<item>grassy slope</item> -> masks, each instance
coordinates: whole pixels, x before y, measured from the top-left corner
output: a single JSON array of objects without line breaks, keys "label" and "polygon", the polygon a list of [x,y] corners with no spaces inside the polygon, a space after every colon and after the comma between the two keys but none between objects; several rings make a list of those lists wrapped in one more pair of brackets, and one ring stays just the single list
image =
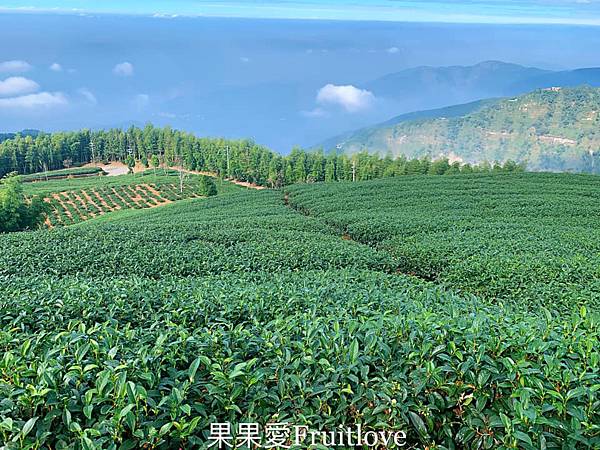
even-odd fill
[{"label": "grassy slope", "polygon": [[[394,239],[435,228],[450,241],[460,239],[470,250],[467,232],[488,219],[493,223],[518,222],[534,193],[554,189],[555,202],[547,209],[535,202],[526,221],[556,223],[580,235],[583,229],[593,234],[595,178],[562,176],[555,179],[533,174],[526,177],[412,178],[363,183],[293,187],[289,201],[308,216],[285,206],[282,192],[247,192],[205,200],[190,200],[147,211],[123,212],[64,229],[0,236],[0,310],[0,349],[11,355],[0,362],[0,418],[9,417],[15,422],[0,429],[3,441],[16,437],[28,418],[39,417],[29,438],[55,447],[58,441],[106,447],[127,442],[138,447],[149,444],[166,447],[203,445],[211,421],[262,421],[272,417],[321,429],[360,421],[368,428],[391,427],[407,430],[411,443],[490,448],[547,444],[598,445],[598,351],[598,322],[593,309],[585,317],[569,298],[544,312],[452,291],[397,272],[406,268],[402,247],[379,246],[387,236]],[[533,254],[551,241],[523,236],[524,252]],[[478,249],[492,245],[491,262],[499,245],[482,229]],[[589,242],[572,237],[573,253],[585,251]],[[410,244],[428,246],[430,234]],[[497,211],[502,202],[509,215]],[[470,226],[455,228],[456,220]],[[345,231],[355,240],[341,239]]]},{"label": "grassy slope", "polygon": [[20,175],[20,179],[25,182],[46,181],[56,178],[76,177],[105,175],[100,167],[77,167],[66,169],[56,170],[45,172],[41,172],[24,175]]}]

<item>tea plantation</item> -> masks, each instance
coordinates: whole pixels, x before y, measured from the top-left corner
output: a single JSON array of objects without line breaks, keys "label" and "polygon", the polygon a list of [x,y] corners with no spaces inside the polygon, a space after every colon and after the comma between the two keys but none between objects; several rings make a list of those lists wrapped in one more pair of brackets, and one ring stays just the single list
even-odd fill
[{"label": "tea plantation", "polygon": [[600,305],[600,178],[585,175],[543,174],[524,173],[449,177],[445,179],[413,177],[375,181],[365,184],[299,185],[289,188],[288,203],[302,213],[317,217],[346,237],[393,255],[400,271],[438,282],[496,301],[508,302],[523,308],[555,308],[567,312],[577,305],[588,305],[597,310]]},{"label": "tea plantation", "polygon": [[404,430],[412,447],[434,449],[487,448],[551,449],[600,448],[600,323],[598,314],[600,253],[600,179],[590,176],[532,174],[414,177],[355,183],[296,185],[281,191],[240,192],[208,199],[184,200],[154,209],[118,211],[73,226],[0,236],[0,440],[7,449],[43,448],[60,449],[207,448],[211,422],[289,422],[322,431],[359,423],[366,429]]}]

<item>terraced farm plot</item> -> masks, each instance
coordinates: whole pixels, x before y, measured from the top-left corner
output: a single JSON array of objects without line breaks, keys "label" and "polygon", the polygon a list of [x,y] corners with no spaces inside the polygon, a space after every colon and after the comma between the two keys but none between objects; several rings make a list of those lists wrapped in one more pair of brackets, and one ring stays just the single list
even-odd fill
[{"label": "terraced farm plot", "polygon": [[[46,181],[25,184],[25,193],[30,196],[39,196],[45,199],[49,209],[45,223],[48,227],[67,226],[120,210],[152,208],[184,199],[201,197],[200,177],[196,175],[186,175],[182,194],[179,189],[179,180],[177,171],[160,171],[155,176],[153,170],[143,174],[108,177],[81,178]],[[223,194],[239,192],[241,188],[232,183],[216,179],[218,193]]]},{"label": "terraced farm plot", "polygon": [[47,226],[60,226],[69,225],[83,221],[111,212],[127,209],[140,209],[161,206],[179,200],[187,198],[197,198],[201,195],[192,187],[187,186],[181,194],[177,185],[164,183],[159,185],[153,184],[140,184],[105,187],[55,193],[44,199],[51,206],[46,222]]},{"label": "terraced farm plot", "polygon": [[[191,199],[152,209],[120,211],[72,226],[0,236],[0,425],[0,440],[12,448],[118,449],[123,448],[208,448],[210,423],[283,421],[325,431],[360,424],[364,430],[405,430],[411,447],[435,449],[594,449],[600,447],[600,326],[592,274],[596,223],[595,178],[533,174],[521,177],[448,178],[450,184],[432,184],[431,177],[334,185],[302,185],[287,191],[240,192],[208,199]],[[468,290],[489,275],[483,269],[505,261],[498,283],[506,289],[518,281],[521,286],[498,297],[496,284],[476,295]],[[538,287],[543,261],[548,261],[547,278],[563,295],[556,297]],[[573,277],[569,288],[552,258],[562,256]],[[547,256],[522,276],[524,254],[530,261]],[[565,234],[556,242],[542,236],[545,229]],[[412,246],[421,258],[409,258]],[[474,263],[469,272],[459,263]]]}]

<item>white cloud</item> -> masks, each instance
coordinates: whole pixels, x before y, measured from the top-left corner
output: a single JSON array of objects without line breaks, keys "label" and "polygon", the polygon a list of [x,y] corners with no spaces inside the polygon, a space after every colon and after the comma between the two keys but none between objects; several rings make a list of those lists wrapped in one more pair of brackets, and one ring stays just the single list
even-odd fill
[{"label": "white cloud", "polygon": [[134,72],[134,67],[131,63],[127,62],[117,64],[113,69],[113,72],[115,75],[122,76],[126,77],[133,76]]},{"label": "white cloud", "polygon": [[58,63],[54,62],[56,63],[51,64],[49,67],[50,70],[56,72],[61,72],[63,71],[63,67]]},{"label": "white cloud", "polygon": [[150,99],[149,95],[145,94],[139,94],[134,97],[133,102],[134,106],[139,110],[142,110],[146,108],[149,104],[150,103]]},{"label": "white cloud", "polygon": [[180,17],[178,14],[168,14],[156,13],[151,17],[155,18],[170,19],[174,19]]},{"label": "white cloud", "polygon": [[35,81],[22,77],[10,77],[3,81],[0,79],[0,97],[11,97],[18,96],[35,92],[41,87]]},{"label": "white cloud", "polygon": [[28,62],[20,60],[13,60],[9,61],[0,62],[0,72],[9,73],[20,73],[28,71],[32,69],[32,66]]},{"label": "white cloud", "polygon": [[85,88],[79,88],[77,92],[86,100],[91,104],[96,105],[97,103],[97,99],[95,96],[89,89]]},{"label": "white cloud", "polygon": [[386,51],[391,54],[395,54],[400,52],[400,50],[399,48],[394,46],[387,49]]},{"label": "white cloud", "polygon": [[243,56],[244,57],[240,57],[240,61],[244,63],[248,63],[250,62],[250,58]]},{"label": "white cloud", "polygon": [[64,106],[68,104],[68,100],[64,94],[60,92],[40,92],[40,93],[8,98],[0,98],[0,109],[21,110],[33,110],[46,109],[60,106]]},{"label": "white cloud", "polygon": [[370,91],[357,88],[351,85],[339,86],[331,84],[328,84],[320,89],[317,95],[317,102],[320,104],[327,104],[340,106],[349,112],[353,113],[367,108],[371,105],[375,98],[373,94]]},{"label": "white cloud", "polygon": [[322,118],[329,117],[330,115],[327,111],[322,108],[317,107],[312,110],[308,111],[301,111],[301,114],[306,117],[311,118]]}]

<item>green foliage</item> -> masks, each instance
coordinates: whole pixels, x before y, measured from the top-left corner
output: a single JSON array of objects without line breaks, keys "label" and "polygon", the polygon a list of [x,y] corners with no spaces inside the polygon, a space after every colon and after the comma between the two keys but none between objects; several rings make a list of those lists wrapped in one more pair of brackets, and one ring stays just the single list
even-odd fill
[{"label": "green foliage", "polygon": [[1,180],[0,185],[0,233],[24,230],[36,228],[43,220],[45,209],[44,203],[40,198],[35,197],[27,201],[24,195],[19,177],[15,175],[9,175]]},{"label": "green foliage", "polygon": [[131,154],[129,154],[125,159],[125,163],[127,166],[129,170],[129,173],[133,173],[133,170],[135,166],[136,162],[134,156]]},{"label": "green foliage", "polygon": [[179,172],[173,170],[161,171],[155,176],[153,170],[148,170],[134,175],[126,175],[115,177],[106,177],[55,179],[24,185],[25,195],[30,196],[42,196],[47,204],[46,215],[50,225],[54,227],[73,224],[120,210],[146,208],[161,205],[174,201],[208,195],[208,189],[216,196],[218,186],[218,193],[223,195],[238,192],[242,189],[234,184],[223,180],[210,179],[208,185],[202,182],[203,176],[189,174],[183,192],[179,192],[178,179]]},{"label": "green foliage", "polygon": [[480,164],[484,161],[498,161],[502,164],[510,159],[521,164],[526,164],[529,170],[574,171],[599,174],[600,170],[600,113],[600,89],[582,86],[574,88],[543,89],[514,98],[486,101],[482,103],[464,105],[464,112],[439,110],[437,116],[427,117],[428,112],[414,114],[328,140],[326,148],[338,148],[349,154],[367,150],[373,153],[400,155],[413,159],[437,155],[460,159],[463,163]]},{"label": "green foliage", "polygon": [[97,175],[103,175],[103,170],[99,167],[81,167],[79,168],[57,170],[26,175],[21,175],[20,178],[22,182],[43,181],[51,180],[72,177],[79,177]]},{"label": "green foliage", "polygon": [[[420,176],[355,183],[309,184],[290,187],[287,195],[276,191],[248,192],[182,202],[146,211],[130,211],[58,230],[0,235],[0,350],[0,439],[9,449],[34,448],[206,448],[209,423],[287,421],[320,430],[360,423],[364,429],[404,429],[415,448],[482,449],[598,448],[600,444],[600,372],[598,299],[599,287],[592,277],[598,266],[598,180],[584,176],[496,173],[440,177]],[[409,271],[444,282],[444,286],[398,272]]]},{"label": "green foliage", "polygon": [[[178,178],[179,172],[174,170],[160,170],[155,173],[153,169],[148,170],[134,174],[130,174],[117,176],[89,177],[81,177],[43,181],[32,183],[24,183],[23,187],[26,197],[37,196],[49,197],[54,193],[79,190],[92,190],[139,184],[170,185],[174,183],[178,183]],[[242,188],[232,183],[225,180],[221,180],[217,178],[215,181],[218,187],[219,193],[228,192],[226,193],[239,192]],[[199,187],[199,182],[200,176],[193,174],[186,174],[186,182],[190,187],[195,189]]]},{"label": "green foliage", "polygon": [[337,230],[355,240],[390,253],[396,258],[401,271],[444,283],[487,298],[520,303],[532,307],[572,308],[576,304],[590,303],[600,307],[600,286],[598,272],[600,265],[600,180],[597,176],[519,173],[515,174],[479,174],[441,177],[409,177],[365,183],[354,186],[347,183],[289,187],[289,204],[300,211],[323,219]]},{"label": "green foliage", "polygon": [[15,133],[0,133],[0,143],[6,140],[13,139],[19,135],[20,136],[30,136],[34,137],[40,134],[40,130],[22,130],[21,132]]},{"label": "green foliage", "polygon": [[199,191],[200,195],[209,197],[217,195],[217,187],[213,178],[208,176],[201,176],[199,183]]},{"label": "green foliage", "polygon": [[326,269],[351,267],[392,269],[391,259],[370,249],[347,242],[329,234],[327,227],[318,221],[303,217],[285,206],[278,193],[270,191],[246,192],[214,197],[206,200],[186,201],[122,217],[117,213],[100,222],[96,220],[47,232],[7,235],[0,243],[9,248],[16,244],[28,249],[25,263],[21,256],[7,251],[0,254],[0,275],[41,274],[63,276],[80,274],[90,276],[122,276],[135,275],[153,278],[168,276],[198,276],[232,272]]},{"label": "green foliage", "polygon": [[450,167],[449,161],[445,158],[432,162],[430,166],[429,165],[428,173],[434,175],[442,175],[450,171],[451,165]]},{"label": "green foliage", "polygon": [[[592,346],[598,323],[581,316],[545,319],[483,304],[404,277],[352,270],[247,274],[233,273],[197,278],[156,280],[131,276],[123,279],[26,277],[15,280],[0,279],[2,298],[13,300],[0,306],[16,313],[2,315],[4,356],[0,363],[4,375],[2,439],[16,449],[31,445],[54,447],[61,441],[65,447],[78,448],[89,440],[95,448],[154,445],[160,448],[205,448],[209,423],[219,421],[265,421],[277,414],[280,420],[309,424],[317,430],[361,422],[366,429],[385,427],[407,430],[410,442],[449,448],[539,448],[541,443],[586,449],[598,443],[597,352]],[[19,433],[30,420],[36,421],[27,437]]]},{"label": "green foliage", "polygon": [[159,155],[154,154],[151,156],[150,163],[150,164],[155,171],[160,165],[160,160],[158,156]]},{"label": "green foliage", "polygon": [[[155,172],[162,160],[166,165],[182,166],[186,169],[211,173],[221,178],[228,178],[275,188],[299,182],[338,181],[353,180],[353,162],[356,179],[363,180],[419,173],[428,173],[431,162],[430,157],[409,161],[405,157],[385,158],[364,152],[350,156],[333,154],[326,156],[321,152],[306,152],[296,147],[288,156],[282,156],[248,140],[237,141],[218,139],[199,138],[187,133],[147,126],[143,130],[133,127],[125,131],[118,130],[91,132],[87,130],[68,133],[42,134],[35,138],[18,136],[0,144],[0,176],[13,170],[23,174],[61,168],[66,164],[83,164],[91,161],[93,147],[95,157],[109,161],[123,161],[133,170],[136,160],[147,161],[147,154],[152,154],[151,164]],[[522,170],[520,166],[512,165],[512,170]],[[445,170],[439,169],[434,174],[444,174]]]}]

